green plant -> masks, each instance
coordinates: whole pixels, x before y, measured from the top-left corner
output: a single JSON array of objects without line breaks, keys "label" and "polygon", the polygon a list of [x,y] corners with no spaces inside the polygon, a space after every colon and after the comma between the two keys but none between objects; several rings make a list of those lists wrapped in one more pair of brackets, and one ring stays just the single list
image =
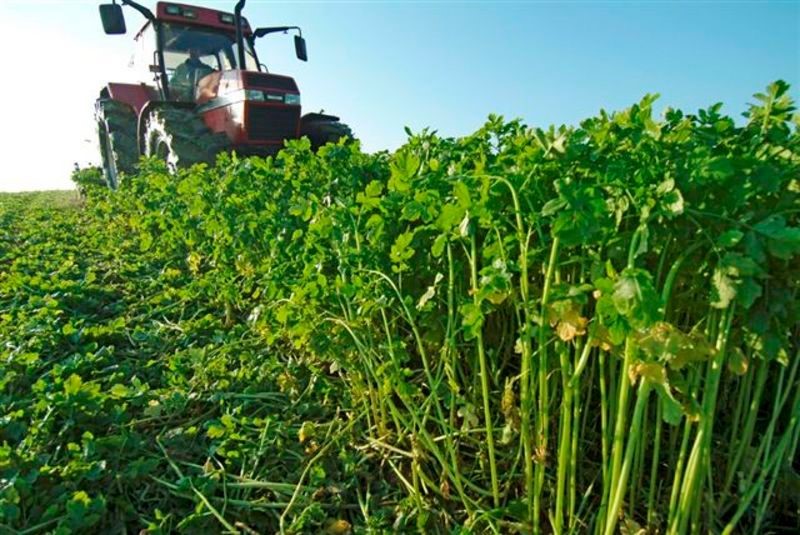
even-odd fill
[{"label": "green plant", "polygon": [[423,130],[395,153],[363,154],[357,144],[328,145],[315,154],[306,140],[292,142],[274,159],[221,156],[214,167],[201,165],[169,175],[161,162],[145,160],[114,194],[93,188],[83,209],[45,209],[23,197],[0,197],[0,333],[3,337],[0,439],[1,515],[12,529],[78,531],[132,527],[154,531],[382,532],[573,533],[651,530],[672,533],[754,531],[792,521],[798,506],[782,494],[796,478],[800,355],[797,300],[800,261],[800,134],[786,83],[776,82],[757,98],[742,126],[721,114],[719,104],[690,116],[673,109],[657,119],[652,95],[623,112],[601,113],[573,128],[534,129],[493,116],[476,134],[449,140]]}]

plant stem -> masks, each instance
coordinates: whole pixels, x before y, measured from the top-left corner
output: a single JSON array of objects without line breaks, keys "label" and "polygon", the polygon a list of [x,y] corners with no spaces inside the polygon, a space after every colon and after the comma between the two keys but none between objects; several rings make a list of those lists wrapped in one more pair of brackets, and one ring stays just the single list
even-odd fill
[{"label": "plant stem", "polygon": [[[619,484],[624,448],[625,436],[628,431],[626,428],[627,420],[628,401],[630,386],[630,377],[628,371],[633,361],[633,356],[635,352],[635,345],[630,335],[626,340],[623,364],[619,374],[619,388],[613,442],[611,450],[612,459],[611,459],[610,482],[604,493],[607,497],[607,502],[612,508],[614,493]],[[604,522],[607,528],[611,518],[607,516]]]},{"label": "plant stem", "polygon": [[[533,526],[534,534],[540,533],[541,497],[544,484],[548,441],[549,415],[549,405],[547,381],[548,379],[547,326],[542,318],[539,328],[539,364],[538,375],[539,389],[537,443],[537,462],[535,472],[534,510]],[[559,238],[555,237],[552,243],[540,302],[541,306],[540,311],[541,317],[546,318],[551,283],[557,261],[559,249]]]},{"label": "plant stem", "polygon": [[648,526],[652,526],[655,520],[655,501],[656,489],[658,478],[658,472],[660,457],[660,451],[663,421],[663,407],[660,397],[656,397],[656,428],[653,443],[653,449],[650,474],[650,483],[648,492],[647,509],[647,522]]},{"label": "plant stem", "polygon": [[522,314],[519,335],[521,346],[520,377],[519,381],[520,395],[520,429],[523,448],[523,462],[528,514],[531,523],[535,523],[534,504],[534,485],[533,446],[531,442],[532,382],[531,366],[532,360],[531,336],[534,325],[530,317],[529,292],[528,251],[528,235],[525,230],[522,217],[522,212],[517,193],[511,182],[503,178],[498,179],[507,186],[511,194],[514,207],[515,225],[519,250],[518,263],[520,271],[519,286]]},{"label": "plant stem", "polygon": [[640,384],[637,395],[637,400],[635,406],[625,453],[625,459],[621,467],[615,488],[612,488],[612,495],[611,504],[607,518],[604,535],[613,535],[627,487],[627,482],[634,456],[639,444],[640,433],[644,411],[650,388],[649,380],[643,379]]},{"label": "plant stem", "polygon": [[[500,496],[495,454],[492,414],[490,400],[489,374],[487,365],[482,328],[477,331],[476,340],[481,380],[481,389],[483,401],[486,435],[490,468],[493,500],[495,508],[500,506]],[[474,231],[471,237],[471,256],[470,261],[473,302],[476,306],[480,306],[478,287],[477,268],[477,241]]]},{"label": "plant stem", "polygon": [[709,364],[703,394],[703,401],[699,427],[692,450],[681,490],[682,494],[680,505],[677,517],[670,528],[670,534],[684,533],[689,517],[690,510],[701,501],[697,494],[699,482],[705,478],[705,470],[709,468],[706,462],[708,458],[718,389],[735,308],[731,306],[722,314],[719,322],[720,326],[716,345],[717,353]]}]

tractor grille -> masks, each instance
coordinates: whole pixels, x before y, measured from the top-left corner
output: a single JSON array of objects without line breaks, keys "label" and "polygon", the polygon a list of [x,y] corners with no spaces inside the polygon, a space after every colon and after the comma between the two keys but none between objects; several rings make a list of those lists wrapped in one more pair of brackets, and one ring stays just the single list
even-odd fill
[{"label": "tractor grille", "polygon": [[247,112],[246,125],[248,136],[251,141],[280,141],[286,139],[296,138],[299,121],[299,107],[258,106],[250,105]]},{"label": "tractor grille", "polygon": [[292,78],[260,73],[245,73],[244,77],[245,85],[250,87],[274,89],[293,92],[297,92],[297,86],[295,82]]}]

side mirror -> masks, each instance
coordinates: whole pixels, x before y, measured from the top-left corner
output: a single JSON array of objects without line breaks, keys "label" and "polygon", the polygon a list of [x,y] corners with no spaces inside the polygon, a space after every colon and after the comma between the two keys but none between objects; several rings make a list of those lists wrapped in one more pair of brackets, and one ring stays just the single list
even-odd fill
[{"label": "side mirror", "polygon": [[118,35],[126,33],[126,26],[122,8],[120,5],[114,4],[104,4],[99,6],[100,13],[105,33],[109,35]]},{"label": "side mirror", "polygon": [[298,34],[294,36],[295,49],[297,58],[302,61],[308,61],[306,43],[304,38]]}]

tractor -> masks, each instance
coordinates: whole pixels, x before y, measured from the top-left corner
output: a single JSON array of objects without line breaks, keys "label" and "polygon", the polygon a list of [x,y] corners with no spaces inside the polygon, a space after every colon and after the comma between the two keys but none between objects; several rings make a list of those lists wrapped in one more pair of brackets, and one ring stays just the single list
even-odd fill
[{"label": "tractor", "polygon": [[126,34],[123,5],[139,12],[147,20],[135,37],[136,48],[131,63],[133,83],[108,83],[101,91],[95,105],[102,165],[109,187],[116,189],[122,175],[133,173],[140,156],[155,157],[165,162],[170,171],[203,162],[212,164],[219,152],[234,151],[242,155],[275,155],[283,146],[285,140],[307,136],[315,150],[329,142],[352,137],[350,129],[335,116],[321,113],[302,114],[299,90],[294,78],[269,72],[259,60],[255,48],[255,40],[274,33],[293,33],[296,56],[300,61],[308,61],[306,43],[298,26],[263,27],[252,30],[242,12],[246,0],[238,0],[233,13],[169,2],[157,2],[156,13],[132,0],[99,5],[104,32],[110,35]]}]

